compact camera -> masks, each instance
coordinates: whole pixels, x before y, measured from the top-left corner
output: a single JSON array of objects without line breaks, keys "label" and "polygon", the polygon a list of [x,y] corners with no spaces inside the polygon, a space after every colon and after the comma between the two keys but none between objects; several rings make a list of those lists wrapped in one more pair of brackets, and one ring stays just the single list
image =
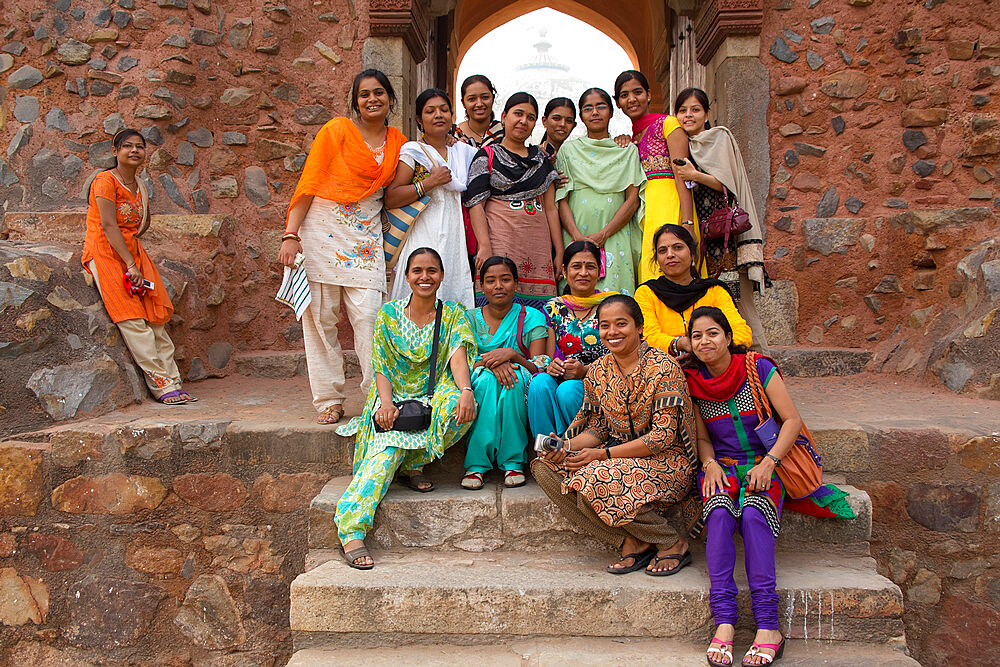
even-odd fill
[{"label": "compact camera", "polygon": [[564,446],[564,441],[560,438],[548,435],[540,434],[535,438],[534,450],[539,453],[550,452],[561,450]]}]

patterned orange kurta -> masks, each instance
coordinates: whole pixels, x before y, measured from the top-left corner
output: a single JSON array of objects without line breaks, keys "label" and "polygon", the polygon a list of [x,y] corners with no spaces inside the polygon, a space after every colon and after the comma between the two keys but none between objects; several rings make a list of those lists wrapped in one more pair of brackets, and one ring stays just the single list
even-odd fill
[{"label": "patterned orange kurta", "polygon": [[584,404],[565,434],[571,438],[584,432],[593,433],[602,442],[625,443],[639,436],[653,454],[639,458],[619,458],[592,462],[564,480],[563,491],[575,490],[587,498],[595,512],[609,526],[617,527],[631,522],[641,507],[652,502],[672,504],[682,500],[690,491],[697,460],[694,450],[696,432],[692,403],[683,372],[677,363],[665,352],[642,343],[640,347],[640,364],[628,378],[623,377],[610,353],[592,364],[584,380]]},{"label": "patterned orange kurta", "polygon": [[[155,265],[140,243],[136,235],[142,221],[143,211],[141,196],[138,191],[134,195],[109,171],[103,171],[96,176],[90,189],[86,236],[82,261],[85,268],[89,271],[89,262],[93,260],[96,266],[102,299],[113,323],[131,319],[143,319],[152,324],[164,324],[170,320],[174,309]],[[153,282],[155,288],[141,297],[132,295],[124,288],[123,277],[127,269],[126,264],[112,247],[103,230],[96,200],[98,196],[114,202],[118,225],[128,248],[144,278]]]}]

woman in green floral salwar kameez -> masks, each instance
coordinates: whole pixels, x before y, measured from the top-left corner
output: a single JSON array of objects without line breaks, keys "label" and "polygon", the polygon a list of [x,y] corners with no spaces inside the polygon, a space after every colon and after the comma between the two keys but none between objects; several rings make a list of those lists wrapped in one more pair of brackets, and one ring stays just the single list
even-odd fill
[{"label": "woman in green floral salwar kameez", "polygon": [[[422,247],[409,255],[405,272],[412,291],[410,298],[389,302],[382,306],[375,323],[373,350],[374,385],[371,389],[361,419],[337,433],[349,436],[352,427],[357,426],[352,482],[338,504],[335,520],[347,563],[358,569],[370,569],[374,563],[362,541],[374,522],[374,514],[397,470],[402,470],[412,489],[429,492],[434,486],[419,472],[424,465],[438,458],[465,434],[475,416],[476,407],[470,379],[470,365],[477,355],[476,341],[463,308],[452,302],[443,302],[436,370],[436,383],[432,397],[427,396],[438,288],[443,276],[442,263],[437,251]],[[418,431],[391,430],[400,412],[396,406],[401,400],[423,400],[432,406],[429,428]],[[388,431],[376,432],[375,424]]]}]

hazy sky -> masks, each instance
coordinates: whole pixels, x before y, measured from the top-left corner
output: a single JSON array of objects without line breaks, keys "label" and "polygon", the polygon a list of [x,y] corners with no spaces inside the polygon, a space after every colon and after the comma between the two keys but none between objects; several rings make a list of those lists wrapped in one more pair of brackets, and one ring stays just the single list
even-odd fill
[{"label": "hazy sky", "polygon": [[[551,93],[566,96],[576,102],[583,91],[592,86],[601,87],[613,95],[613,83],[619,72],[634,67],[624,50],[608,36],[583,21],[549,8],[542,8],[519,17],[491,31],[470,48],[458,70],[456,92],[462,80],[471,74],[485,74],[492,80],[499,93],[496,111],[498,116],[508,95],[524,88],[536,95],[542,111],[548,100],[541,97],[550,94],[542,82],[531,82],[533,71],[518,71],[517,67],[535,59],[538,53],[534,45],[541,40],[540,31],[545,30],[545,40],[551,44],[549,54],[554,60],[571,68],[561,77],[564,83]],[[630,121],[616,108],[611,124],[611,134],[630,133]],[[574,137],[584,133],[583,124],[578,122]],[[533,137],[536,142],[541,136],[541,121]],[[459,110],[459,119],[464,121],[464,111]]]}]

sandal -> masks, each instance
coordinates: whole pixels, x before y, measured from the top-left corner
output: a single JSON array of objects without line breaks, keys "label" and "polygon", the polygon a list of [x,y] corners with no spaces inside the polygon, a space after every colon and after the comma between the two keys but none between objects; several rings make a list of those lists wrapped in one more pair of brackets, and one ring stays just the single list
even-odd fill
[{"label": "sandal", "polygon": [[320,412],[317,421],[320,424],[336,424],[344,417],[344,410],[343,405],[332,405]]},{"label": "sandal", "polygon": [[188,402],[188,398],[185,397],[185,392],[178,390],[165,393],[158,397],[156,400],[162,404],[169,405],[181,405]]},{"label": "sandal", "polygon": [[484,474],[477,472],[468,472],[462,479],[461,484],[462,488],[469,490],[479,490],[483,488],[484,484]]},{"label": "sandal", "polygon": [[606,569],[608,573],[617,575],[630,573],[645,567],[656,554],[656,546],[652,546],[645,551],[627,554],[620,557],[618,562],[620,563],[630,558],[634,559],[632,565],[624,567],[614,567],[609,565]]},{"label": "sandal", "polygon": [[523,486],[526,484],[526,477],[522,471],[518,470],[510,470],[504,472],[504,486],[507,488],[515,488]]},{"label": "sandal", "polygon": [[[782,657],[785,644],[785,640],[783,637],[779,644],[753,642],[751,647],[744,656],[742,664],[745,667],[759,667],[762,665],[769,665],[776,661]],[[748,663],[747,659],[753,657],[759,657],[765,660],[765,662],[757,663]],[[772,657],[759,651],[762,649],[773,650],[776,654]]]},{"label": "sandal", "polygon": [[399,480],[403,485],[412,490],[417,492],[426,493],[434,490],[434,483],[420,471],[416,471],[409,474],[399,474]]},{"label": "sandal", "polygon": [[181,397],[184,397],[187,402],[197,402],[199,399],[193,396],[184,390],[180,390]]},{"label": "sandal", "polygon": [[[706,658],[709,665],[713,667],[733,667],[733,655],[732,650],[733,644],[732,640],[726,641],[713,637],[710,644],[719,644],[719,647],[710,646],[707,650]],[[710,655],[714,653],[718,653],[721,657],[728,659],[728,662],[722,662],[715,660]]]},{"label": "sandal", "polygon": [[371,558],[371,554],[363,544],[362,546],[349,551],[342,550],[343,557],[350,567],[360,570],[370,570],[374,567],[374,563],[365,565],[359,564],[354,561],[366,557]]},{"label": "sandal", "polygon": [[660,556],[655,556],[650,563],[651,566],[656,567],[660,561],[667,559],[676,559],[679,563],[674,567],[668,570],[652,571],[646,568],[646,574],[650,576],[669,576],[675,574],[683,568],[691,564],[692,560],[691,552],[688,551],[683,554],[671,554]]}]

